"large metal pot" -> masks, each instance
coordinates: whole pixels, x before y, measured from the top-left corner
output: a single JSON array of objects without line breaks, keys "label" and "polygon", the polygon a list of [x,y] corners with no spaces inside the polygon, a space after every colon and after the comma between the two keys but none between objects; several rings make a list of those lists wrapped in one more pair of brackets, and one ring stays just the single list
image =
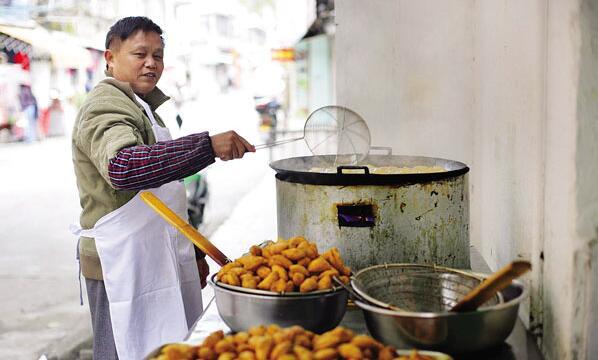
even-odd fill
[{"label": "large metal pot", "polygon": [[214,290],[216,303],[219,314],[228,327],[235,332],[244,331],[253,326],[264,324],[276,324],[282,327],[287,327],[295,325],[299,325],[308,330],[318,333],[327,331],[337,326],[342,319],[346,311],[348,296],[346,289],[338,288],[323,292],[301,294],[293,293],[286,295],[270,295],[260,294],[259,289],[252,292],[244,291],[236,291],[217,283],[214,274],[209,282]]},{"label": "large metal pot", "polygon": [[[271,166],[276,172],[278,236],[284,238],[299,235],[316,242],[319,248],[337,247],[346,263],[355,270],[373,265],[387,263],[407,263],[436,264],[456,268],[469,268],[469,222],[468,167],[462,163],[445,159],[413,156],[370,155],[358,166],[340,166],[332,170],[328,164],[334,162],[332,156],[313,156],[290,158],[272,162]],[[370,172],[370,166],[379,167],[386,166],[403,167],[426,166],[442,166],[446,171],[440,172],[409,174],[375,174]]]}]

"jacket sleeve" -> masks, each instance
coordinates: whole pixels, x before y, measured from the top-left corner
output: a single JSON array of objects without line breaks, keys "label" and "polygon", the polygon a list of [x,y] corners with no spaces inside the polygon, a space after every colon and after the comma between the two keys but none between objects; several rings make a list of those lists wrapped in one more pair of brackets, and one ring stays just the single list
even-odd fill
[{"label": "jacket sleeve", "polygon": [[90,103],[81,109],[81,120],[77,124],[77,137],[73,139],[76,145],[90,160],[107,183],[111,184],[108,172],[109,162],[121,149],[138,145],[145,145],[140,128],[143,118],[141,110],[133,106],[134,104],[124,97],[106,95],[101,99]]},{"label": "jacket sleeve", "polygon": [[208,132],[203,132],[182,137],[175,140],[161,141],[152,145],[139,145],[125,148],[119,151],[115,158],[110,160],[109,169],[109,175],[112,187],[119,190],[138,190],[158,187],[166,183],[184,178],[197,172],[216,161],[211,145],[211,141]]}]

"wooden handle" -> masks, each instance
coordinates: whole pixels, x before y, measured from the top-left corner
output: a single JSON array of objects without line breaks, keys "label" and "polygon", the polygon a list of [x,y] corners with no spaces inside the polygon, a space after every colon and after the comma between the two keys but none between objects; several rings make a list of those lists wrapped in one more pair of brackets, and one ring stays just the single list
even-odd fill
[{"label": "wooden handle", "polygon": [[531,263],[527,261],[514,261],[493,274],[470,292],[453,307],[450,311],[457,312],[461,312],[474,311],[485,302],[494,296],[498,292],[510,285],[513,279],[517,278],[531,269]]},{"label": "wooden handle", "polygon": [[213,259],[218,265],[223,266],[232,260],[228,258],[215,246],[192,226],[187,222],[182,219],[156,196],[153,193],[145,191],[140,193],[140,198],[169,223],[177,229],[196,246]]}]

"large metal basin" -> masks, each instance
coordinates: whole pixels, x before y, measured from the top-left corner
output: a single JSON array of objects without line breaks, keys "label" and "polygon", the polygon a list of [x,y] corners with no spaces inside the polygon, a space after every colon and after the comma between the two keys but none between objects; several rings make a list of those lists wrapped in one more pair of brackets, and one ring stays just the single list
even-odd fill
[{"label": "large metal basin", "polygon": [[216,303],[219,314],[229,328],[234,331],[243,331],[253,326],[265,324],[276,324],[282,327],[287,327],[295,325],[299,325],[308,330],[318,333],[327,331],[337,326],[345,315],[348,297],[347,291],[341,288],[322,293],[313,294],[273,295],[265,295],[232,290],[219,285],[215,281],[215,274],[209,281],[214,290]]},{"label": "large metal basin", "polygon": [[367,295],[367,299],[390,303],[405,310],[399,311],[388,310],[357,301],[355,302],[363,311],[368,330],[378,340],[399,348],[412,347],[454,353],[472,352],[493,347],[500,344],[509,336],[516,322],[519,305],[527,295],[527,291],[521,282],[515,281],[500,293],[500,297],[492,300],[476,311],[463,313],[456,313],[447,311],[475,284],[470,281],[475,275],[448,269],[437,268],[439,277],[434,281],[416,272],[409,279],[409,273],[398,271],[393,276],[392,266],[397,270],[407,265],[396,264],[387,266],[378,266],[365,269],[355,275],[352,285],[362,295]]}]

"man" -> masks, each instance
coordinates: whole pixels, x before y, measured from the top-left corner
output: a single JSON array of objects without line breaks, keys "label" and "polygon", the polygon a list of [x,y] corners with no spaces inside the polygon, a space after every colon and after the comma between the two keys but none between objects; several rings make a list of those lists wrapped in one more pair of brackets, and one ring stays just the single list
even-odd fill
[{"label": "man", "polygon": [[72,140],[73,160],[82,209],[79,228],[72,231],[80,236],[78,248],[81,270],[85,278],[94,334],[94,359],[139,359],[164,342],[181,341],[201,311],[201,288],[209,271],[202,254],[196,255],[193,245],[149,208],[139,197],[139,190],[151,191],[181,216],[186,216],[185,189],[179,180],[196,172],[214,162],[216,157],[226,161],[241,158],[247,152],[255,151],[254,147],[233,131],[210,136],[206,131],[173,140],[154,110],[168,99],[156,86],[163,70],[164,45],[161,28],[146,17],[127,17],[116,22],[107,33],[105,57],[108,78],[100,82],[88,95],[78,114],[74,127]]}]

